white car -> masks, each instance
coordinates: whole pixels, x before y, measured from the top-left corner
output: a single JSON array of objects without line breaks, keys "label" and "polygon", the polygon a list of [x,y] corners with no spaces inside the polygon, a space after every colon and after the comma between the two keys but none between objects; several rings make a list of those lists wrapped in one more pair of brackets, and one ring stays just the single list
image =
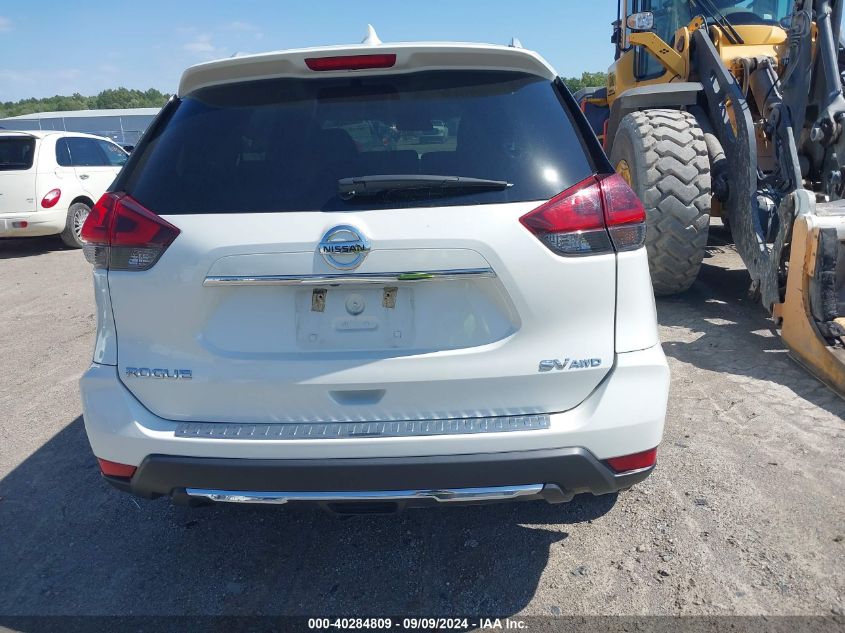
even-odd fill
[{"label": "white car", "polygon": [[[646,254],[643,206],[610,165],[571,96],[550,66],[537,53],[505,46],[426,43],[293,50],[209,62],[185,70],[176,97],[166,106],[83,227],[86,255],[93,264],[99,318],[93,364],[80,380],[86,431],[103,474],[111,484],[145,498],[170,495],[178,502],[317,502],[337,511],[388,511],[411,505],[515,499],[569,500],[577,492],[612,493],[644,479],[654,468],[666,413],[669,373],[658,335]],[[361,149],[348,132],[374,120],[402,131],[418,129],[423,120],[458,119],[456,145],[449,150]]]},{"label": "white car", "polygon": [[66,245],[73,247],[82,247],[79,235],[83,223],[94,204],[108,188],[129,156],[121,147],[107,139],[87,134],[58,131],[43,131],[21,132],[0,130],[0,237],[27,237],[59,234]]}]

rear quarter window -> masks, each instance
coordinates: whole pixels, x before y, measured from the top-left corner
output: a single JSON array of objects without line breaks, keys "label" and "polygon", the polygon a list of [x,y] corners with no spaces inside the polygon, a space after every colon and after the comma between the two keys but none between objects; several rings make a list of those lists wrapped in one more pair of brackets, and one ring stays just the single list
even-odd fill
[{"label": "rear quarter window", "polygon": [[[436,71],[394,75],[322,79],[276,79],[206,88],[173,103],[168,118],[143,142],[116,185],[159,214],[307,211],[485,204],[548,199],[595,171],[556,85],[546,79],[515,72]],[[338,180],[348,177],[405,174],[460,176],[507,181],[513,185],[505,190],[443,195],[430,192],[345,201],[338,196]]]},{"label": "rear quarter window", "polygon": [[101,146],[106,144],[96,139],[81,137],[65,137],[58,140],[56,146],[56,158],[59,165],[64,166],[86,167],[99,166],[108,166],[112,164]]},{"label": "rear quarter window", "polygon": [[107,164],[114,167],[122,166],[127,162],[128,155],[122,148],[115,144],[107,141],[97,140],[96,143],[102,152],[106,159]]},{"label": "rear quarter window", "polygon": [[30,137],[12,138],[7,137],[5,138],[0,138],[0,171],[14,171],[27,170],[31,168],[33,164],[35,152],[36,142],[35,138]]}]

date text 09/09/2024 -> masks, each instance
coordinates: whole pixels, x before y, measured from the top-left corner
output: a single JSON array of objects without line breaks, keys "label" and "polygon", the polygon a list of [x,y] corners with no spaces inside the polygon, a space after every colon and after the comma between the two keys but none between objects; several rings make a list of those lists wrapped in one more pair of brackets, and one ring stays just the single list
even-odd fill
[{"label": "date text 09/09/2024", "polygon": [[479,629],[484,630],[527,630],[527,624],[524,620],[508,618],[463,618],[407,617],[400,620],[391,618],[308,618],[308,628],[312,630],[358,630],[362,629],[385,630],[397,629],[404,630],[447,630],[466,631]]}]

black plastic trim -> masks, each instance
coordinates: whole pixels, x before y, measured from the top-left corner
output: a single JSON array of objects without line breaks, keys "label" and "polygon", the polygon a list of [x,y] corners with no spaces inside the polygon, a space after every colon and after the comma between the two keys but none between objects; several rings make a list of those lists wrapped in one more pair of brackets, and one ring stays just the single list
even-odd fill
[{"label": "black plastic trim", "polygon": [[184,488],[194,488],[249,491],[359,491],[488,487],[545,483],[550,493],[542,496],[552,502],[567,501],[578,493],[609,494],[628,487],[646,478],[653,468],[626,474],[617,474],[582,447],[527,451],[412,457],[305,459],[290,460],[214,458],[161,455],[151,455],[145,458],[130,481],[105,477],[114,487],[149,499],[168,495],[184,499]]},{"label": "black plastic trim", "polygon": [[559,99],[564,106],[570,120],[576,128],[584,150],[589,158],[595,173],[615,173],[612,166],[587,118],[581,110],[579,104],[561,78],[559,77],[553,82]]}]

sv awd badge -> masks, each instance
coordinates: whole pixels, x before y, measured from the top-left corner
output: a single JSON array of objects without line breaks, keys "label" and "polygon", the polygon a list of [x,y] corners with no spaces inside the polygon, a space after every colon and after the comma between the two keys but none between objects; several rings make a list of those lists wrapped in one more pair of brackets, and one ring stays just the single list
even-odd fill
[{"label": "sv awd badge", "polygon": [[174,369],[125,367],[125,377],[165,379],[192,379],[192,370],[186,369]]},{"label": "sv awd badge", "polygon": [[555,370],[567,370],[593,368],[601,366],[602,362],[600,358],[572,359],[566,358],[562,361],[558,359],[540,360],[538,370],[541,372],[547,372]]}]

